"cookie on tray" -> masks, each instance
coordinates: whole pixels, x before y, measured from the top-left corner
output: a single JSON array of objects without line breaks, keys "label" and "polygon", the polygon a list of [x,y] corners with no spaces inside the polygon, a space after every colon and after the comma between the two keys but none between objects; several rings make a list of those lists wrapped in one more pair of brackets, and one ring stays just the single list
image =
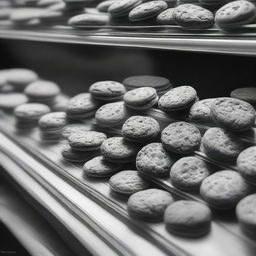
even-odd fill
[{"label": "cookie on tray", "polygon": [[159,14],[158,15],[156,19],[156,21],[158,24],[165,25],[176,25],[175,19],[174,16],[174,12],[175,8],[169,8],[165,10]]},{"label": "cookie on tray", "polygon": [[105,25],[109,22],[109,18],[107,15],[89,14],[85,13],[83,14],[79,14],[72,17],[68,20],[68,24],[71,26],[75,27],[84,26],[100,26]]},{"label": "cookie on tray", "polygon": [[130,11],[134,8],[142,3],[142,1],[140,0],[116,0],[114,3],[109,6],[108,11],[109,12],[111,16],[116,17],[127,17]]},{"label": "cookie on tray", "polygon": [[6,110],[11,111],[16,107],[22,104],[24,104],[28,102],[28,98],[22,93],[9,93],[7,94],[0,94],[0,108]]},{"label": "cookie on tray", "polygon": [[229,209],[234,208],[239,201],[249,193],[249,187],[242,177],[238,172],[230,170],[224,170],[215,173],[211,175],[204,179],[201,185],[200,189],[200,193],[203,198],[211,207],[222,210],[225,209]]},{"label": "cookie on tray", "polygon": [[128,202],[128,207],[127,205],[128,212],[131,217],[140,219],[144,221],[161,221],[163,218],[165,209],[172,203],[173,203],[173,199],[172,195],[168,192],[160,189],[148,189],[141,191],[137,192],[129,197]]},{"label": "cookie on tray", "polygon": [[153,118],[145,116],[132,116],[126,120],[122,127],[122,134],[125,139],[134,143],[148,143],[153,141],[156,139],[160,132],[160,127],[158,122]]},{"label": "cookie on tray", "polygon": [[232,91],[230,95],[230,97],[238,99],[249,103],[255,107],[256,107],[256,87],[245,87],[241,88],[238,88]]},{"label": "cookie on tray", "polygon": [[140,176],[139,177],[139,173],[135,170],[124,170],[114,175],[110,178],[109,183],[111,190],[117,193],[122,195],[129,196],[139,191],[144,190],[149,188],[150,184],[149,182]]},{"label": "cookie on tray", "polygon": [[186,237],[200,237],[206,234],[210,231],[211,221],[212,217],[211,216],[211,210],[205,205],[201,203],[194,201],[184,200],[180,200],[173,203],[166,208],[164,215],[164,220],[166,228],[169,232],[175,235]]},{"label": "cookie on tray", "polygon": [[199,148],[200,147],[201,139],[201,134],[198,128],[191,124],[186,122],[180,121],[181,122],[176,122],[169,125],[162,131],[161,136],[161,141],[166,149],[170,151],[171,152],[179,154],[188,154],[193,152]]},{"label": "cookie on tray", "polygon": [[62,137],[66,139],[73,134],[81,132],[84,132],[92,130],[92,125],[91,123],[87,124],[79,123],[75,123],[73,124],[69,124],[63,127],[62,130]]}]

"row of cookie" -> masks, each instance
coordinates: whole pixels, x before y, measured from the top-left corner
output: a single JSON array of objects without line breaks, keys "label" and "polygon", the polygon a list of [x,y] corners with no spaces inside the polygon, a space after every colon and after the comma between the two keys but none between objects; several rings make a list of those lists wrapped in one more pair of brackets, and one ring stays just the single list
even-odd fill
[{"label": "row of cookie", "polygon": [[[68,21],[69,25],[76,27],[90,25],[104,25],[108,24],[113,25],[154,25],[158,24],[167,25],[178,25],[185,29],[204,29],[212,27],[215,24],[222,29],[227,30],[237,28],[251,23],[255,20],[256,12],[256,8],[251,2],[242,0],[233,1],[222,6],[216,11],[215,15],[208,9],[191,3],[178,5],[177,7],[172,8],[168,8],[168,4],[164,1],[159,0],[155,1],[143,2],[140,0],[117,0],[112,2],[107,1],[108,12],[110,16],[96,14],[81,14],[73,17]],[[217,2],[217,6],[221,5]]]}]

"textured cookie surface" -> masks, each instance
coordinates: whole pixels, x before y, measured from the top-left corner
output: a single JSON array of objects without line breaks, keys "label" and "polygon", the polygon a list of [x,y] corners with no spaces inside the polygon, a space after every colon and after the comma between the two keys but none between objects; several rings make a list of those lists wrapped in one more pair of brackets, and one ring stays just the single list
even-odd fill
[{"label": "textured cookie surface", "polygon": [[85,163],[83,167],[84,173],[89,176],[96,177],[107,177],[111,175],[115,172],[119,170],[121,167],[121,165],[120,164],[112,163],[105,161],[104,157],[102,156],[97,156],[90,160]]},{"label": "textured cookie surface", "polygon": [[169,25],[174,25],[176,24],[174,16],[174,10],[176,9],[172,8],[169,8],[167,9],[162,12],[157,16],[156,20],[158,24]]},{"label": "textured cookie surface", "polygon": [[233,1],[223,6],[216,12],[215,19],[216,24],[221,27],[225,28],[234,27],[250,23],[255,17],[256,13],[256,9],[253,3],[247,1],[241,0],[237,0],[239,1]]},{"label": "textured cookie surface", "polygon": [[79,14],[69,19],[68,24],[72,26],[92,25],[103,25],[107,24],[107,23],[109,19],[107,15],[105,16],[106,15],[88,14]]},{"label": "textured cookie surface", "polygon": [[200,193],[204,200],[209,203],[213,207],[223,209],[233,208],[238,202],[241,199],[249,193],[249,187],[238,172],[229,170],[224,170],[215,173],[206,178],[202,183],[200,189]]},{"label": "textured cookie surface", "polygon": [[101,145],[101,152],[105,159],[106,159],[113,162],[129,162],[137,153],[138,149],[135,145],[124,140],[124,138],[120,137],[113,137],[111,138],[105,139]]},{"label": "textured cookie surface", "polygon": [[67,139],[68,139],[69,136],[75,133],[84,132],[88,131],[92,129],[92,125],[90,124],[82,124],[78,123],[77,124],[73,124],[65,125],[67,126],[63,127],[62,132],[62,136]]},{"label": "textured cookie surface", "polygon": [[141,142],[150,142],[154,140],[158,135],[160,131],[160,127],[157,121],[154,119],[150,117],[142,116],[132,116],[126,120],[122,127],[122,134],[126,139],[131,141],[140,143]]},{"label": "textured cookie surface", "polygon": [[210,175],[210,168],[208,164],[204,161],[198,158],[193,156],[188,156],[190,157],[184,157],[175,162],[173,166],[171,167],[170,176],[171,181],[174,186],[186,191],[187,190],[198,190],[202,182],[206,177]]},{"label": "textured cookie surface", "polygon": [[189,111],[189,119],[196,122],[212,122],[213,120],[211,114],[210,108],[213,103],[216,100],[213,98],[209,98],[211,99],[206,99],[195,102],[191,107]]},{"label": "textured cookie surface", "polygon": [[136,166],[139,171],[144,172],[153,176],[160,177],[166,177],[169,173],[170,169],[174,162],[174,160],[170,157],[168,153],[163,147],[161,143],[150,143],[141,149],[138,153],[136,159]]},{"label": "textured cookie surface", "polygon": [[211,106],[211,113],[214,120],[221,126],[232,131],[242,131],[250,129],[254,124],[255,120],[255,110],[252,105],[246,102],[237,99],[225,97],[224,98],[220,98],[215,100]]},{"label": "textured cookie surface", "polygon": [[109,183],[112,190],[118,193],[124,194],[127,195],[131,195],[135,193],[136,192],[147,189],[149,187],[150,183],[141,177],[139,175],[137,171],[131,170],[127,170],[120,172],[111,177]]},{"label": "textured cookie surface", "polygon": [[242,151],[239,155],[237,159],[237,166],[240,173],[248,182],[256,183],[256,146],[252,146]]},{"label": "textured cookie surface", "polygon": [[253,105],[254,106],[256,106],[256,87],[244,87],[242,88],[238,88],[232,91],[230,95],[233,98],[239,99],[247,102]]},{"label": "textured cookie surface", "polygon": [[174,153],[182,154],[186,154],[191,153],[197,149],[199,148],[201,140],[201,135],[199,130],[194,125],[184,122],[175,122],[166,127],[162,132],[161,136],[161,140],[164,146],[170,151]]},{"label": "textured cookie surface", "polygon": [[244,145],[240,139],[236,136],[229,132],[228,132],[221,128],[215,127],[211,128],[209,128],[205,133],[202,139],[202,143],[205,153],[211,158],[212,158],[223,161],[231,161],[236,159],[240,152],[244,149]]},{"label": "textured cookie surface", "polygon": [[128,201],[128,211],[131,216],[134,217],[140,218],[144,220],[162,220],[163,218],[164,212],[167,206],[171,204],[173,201],[171,194],[163,190],[157,189],[148,189],[146,190],[137,192],[131,196],[130,197]]},{"label": "textured cookie surface", "polygon": [[100,146],[105,139],[107,139],[107,137],[104,133],[93,131],[87,131],[83,132],[79,132],[71,135],[68,139],[70,146],[75,149],[85,151],[90,150],[94,150],[100,147]]},{"label": "textured cookie surface", "polygon": [[132,21],[139,21],[149,19],[156,16],[168,7],[166,2],[160,0],[158,1],[150,1],[142,4],[138,6],[131,10],[131,11],[129,14],[129,19]]},{"label": "textured cookie surface", "polygon": [[64,127],[67,123],[67,117],[65,112],[51,112],[53,113],[49,113],[43,116],[39,119],[39,124],[40,128],[50,129],[53,128],[60,128]]},{"label": "textured cookie surface", "polygon": [[212,26],[214,22],[214,17],[212,13],[208,10],[202,7],[196,5],[190,4],[182,4],[175,8],[174,13],[175,20],[177,24],[185,28],[191,29],[195,29],[208,28]]},{"label": "textured cookie surface", "polygon": [[102,126],[110,127],[113,126],[122,125],[126,118],[127,118],[128,114],[123,102],[116,102],[112,103],[109,103],[104,105],[97,110],[95,114],[96,121]]},{"label": "textured cookie surface", "polygon": [[164,111],[173,111],[187,108],[193,104],[196,99],[197,93],[193,87],[189,86],[180,86],[170,90],[162,96],[159,100],[158,104],[160,109]]},{"label": "textured cookie surface", "polygon": [[15,116],[24,119],[36,119],[40,117],[45,114],[49,113],[51,111],[49,107],[46,105],[38,103],[27,103],[18,106],[15,108],[14,113]]},{"label": "textured cookie surface", "polygon": [[169,205],[165,211],[164,220],[167,230],[177,235],[189,237],[194,237],[201,236],[205,234],[210,230],[211,216],[211,210],[205,205],[201,203],[194,201],[183,200],[179,200]]},{"label": "textured cookie surface", "polygon": [[129,11],[142,2],[141,0],[116,0],[108,9],[108,11],[111,15],[115,17],[119,17],[128,16]]}]

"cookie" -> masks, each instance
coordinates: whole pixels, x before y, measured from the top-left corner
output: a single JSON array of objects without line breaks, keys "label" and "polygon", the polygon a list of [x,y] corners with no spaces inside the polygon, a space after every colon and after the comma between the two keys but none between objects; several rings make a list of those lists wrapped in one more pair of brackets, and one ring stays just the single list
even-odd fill
[{"label": "cookie", "polygon": [[243,177],[244,179],[250,183],[256,184],[256,146],[252,146],[252,147],[247,148],[240,153],[237,159],[237,165],[239,172]]},{"label": "cookie", "polygon": [[24,94],[20,93],[10,93],[6,94],[0,94],[0,108],[3,109],[8,110],[12,110],[16,107],[22,104],[27,103],[28,99]]},{"label": "cookie", "polygon": [[166,208],[164,215],[164,220],[166,228],[169,232],[175,235],[186,237],[198,237],[202,236],[206,234],[210,231],[211,221],[211,210],[205,205],[201,203],[194,201],[184,200],[180,200],[173,203]]},{"label": "cookie", "polygon": [[171,166],[173,165],[174,161],[163,147],[161,143],[150,143],[141,149],[138,153],[136,159],[136,167],[140,172],[151,175],[155,177],[167,177],[170,171]]},{"label": "cookie", "polygon": [[65,112],[67,110],[67,106],[70,99],[70,98],[65,95],[61,94],[59,96],[58,94],[51,105],[51,108],[53,112],[63,112],[61,111]]},{"label": "cookie", "polygon": [[109,183],[111,190],[119,194],[126,195],[124,196],[129,196],[139,191],[144,190],[149,188],[150,184],[148,181],[139,176],[138,172],[133,170],[126,170],[118,173],[114,175],[110,178]]},{"label": "cookie", "polygon": [[41,138],[45,140],[58,140],[61,136],[62,129],[66,124],[67,126],[68,119],[67,121],[67,116],[65,112],[53,112],[42,116],[39,120],[38,125],[39,123],[39,127],[41,134]]},{"label": "cookie", "polygon": [[238,88],[232,91],[230,95],[230,97],[238,99],[249,103],[255,107],[256,105],[256,88],[254,87],[244,87],[242,88]]},{"label": "cookie", "polygon": [[200,6],[192,4],[182,4],[175,8],[174,13],[175,22],[182,27],[186,29],[202,29],[211,27],[214,23],[214,16],[212,12]]},{"label": "cookie", "polygon": [[142,87],[140,88],[134,89],[129,91],[125,93],[124,98],[125,105],[129,108],[136,110],[145,110],[150,108],[154,106],[158,101],[158,97],[156,89],[151,87]]},{"label": "cookie", "polygon": [[102,106],[96,111],[95,116],[96,121],[99,126],[106,127],[113,127],[122,125],[127,118],[128,117],[128,113],[123,102],[116,102],[112,103],[109,103]]},{"label": "cookie", "polygon": [[98,101],[93,98],[89,93],[81,93],[71,98],[68,104],[66,112],[68,117],[72,119],[79,120],[81,120],[94,116],[95,113],[99,105]]},{"label": "cookie", "polygon": [[116,0],[114,3],[109,6],[108,11],[111,15],[111,16],[116,17],[127,17],[130,11],[131,10],[138,5],[142,3],[142,1],[140,0]]},{"label": "cookie", "polygon": [[166,2],[164,1],[159,0],[157,1],[151,1],[143,3],[132,9],[129,14],[129,20],[133,22],[147,20],[155,17],[160,13],[166,9],[167,9],[168,6]]},{"label": "cookie", "polygon": [[210,98],[208,99],[200,100],[194,103],[191,107],[189,111],[189,119],[194,122],[203,123],[209,123],[213,122],[213,121],[210,108],[211,108],[211,106],[215,100],[215,98]]},{"label": "cookie", "polygon": [[156,19],[156,21],[158,24],[167,25],[176,25],[175,19],[174,16],[174,12],[175,8],[169,8],[165,10],[159,14],[158,15]]},{"label": "cookie", "polygon": [[125,95],[126,90],[123,84],[113,81],[100,81],[95,83],[90,86],[89,91],[94,98],[98,100],[100,100],[106,102],[121,101],[123,98],[124,93]]},{"label": "cookie", "polygon": [[173,166],[171,168],[170,175],[171,183],[176,187],[184,191],[190,191],[199,190],[201,184],[204,179],[210,175],[211,171],[209,165],[204,161],[199,158],[192,156],[188,156],[190,157],[184,157],[175,162]]},{"label": "cookie", "polygon": [[103,156],[97,156],[90,160],[85,163],[83,167],[83,172],[84,170],[85,175],[96,178],[103,178],[111,176],[114,173],[120,170],[122,166],[121,164],[116,163],[112,163],[105,160]]},{"label": "cookie", "polygon": [[251,194],[242,199],[237,205],[236,208],[236,215],[243,231],[244,231],[244,233],[251,237],[255,239],[256,235],[256,194]]},{"label": "cookie", "polygon": [[169,112],[186,109],[190,107],[196,100],[197,94],[196,90],[192,87],[190,86],[180,86],[170,90],[160,97],[158,104],[159,108],[164,111]]},{"label": "cookie", "polygon": [[138,149],[135,145],[124,140],[124,138],[120,137],[112,137],[112,138],[105,139],[101,145],[101,152],[105,159],[110,162],[117,163],[128,163],[134,159],[138,151]]},{"label": "cookie", "polygon": [[161,94],[167,90],[170,90],[172,87],[172,85],[168,79],[164,77],[147,75],[142,75],[138,76],[134,76],[128,77],[123,80],[123,84],[124,84],[127,90],[131,90],[136,89],[142,87],[152,87],[156,89],[159,96],[159,94]]},{"label": "cookie", "polygon": [[248,24],[254,20],[256,15],[256,9],[253,3],[243,0],[239,0],[237,1],[233,1],[223,6],[216,12],[215,19],[215,23],[221,28],[226,29],[230,29],[242,26],[243,25]]},{"label": "cookie", "polygon": [[9,17],[11,21],[17,24],[23,24],[35,19],[38,19],[40,14],[44,12],[46,10],[39,8],[27,8],[23,7],[25,8],[19,8],[13,9]]},{"label": "cookie", "polygon": [[10,69],[6,70],[5,75],[6,83],[12,85],[15,89],[15,91],[23,91],[26,86],[31,83],[37,80],[38,80],[38,75],[33,71],[28,69],[18,68],[13,68],[15,69]]},{"label": "cookie", "polygon": [[16,126],[20,128],[31,128],[37,126],[40,117],[50,112],[51,111],[49,107],[46,105],[38,103],[25,103],[27,104],[22,104],[18,106],[14,109],[14,115],[16,119]]},{"label": "cookie", "polygon": [[221,98],[219,98],[215,100],[211,106],[211,114],[215,122],[226,129],[230,130],[231,131],[238,132],[248,130],[254,126],[255,118],[255,110],[252,105],[246,102],[237,99],[225,97]]},{"label": "cookie", "polygon": [[74,134],[70,135],[70,136],[68,139],[70,147],[75,150],[80,151],[92,151],[99,150],[101,145],[103,141],[107,139],[107,137],[104,133],[93,131],[85,131],[83,132],[78,132]]},{"label": "cookie", "polygon": [[142,116],[132,116],[126,120],[122,127],[122,134],[125,139],[134,143],[146,143],[154,141],[157,137],[160,132],[160,127],[158,122],[154,119],[150,117]]},{"label": "cookie", "polygon": [[106,15],[88,14],[80,14],[73,17],[72,17],[68,20],[68,24],[71,26],[76,27],[89,25],[93,26],[100,26],[105,25],[108,23],[109,19],[110,18]]},{"label": "cookie", "polygon": [[53,82],[49,81],[38,80],[38,81],[33,82],[26,87],[24,91],[29,100],[29,101],[34,102],[48,104],[46,105],[51,105],[54,101],[55,97],[60,93],[60,89],[58,85]]},{"label": "cookie", "polygon": [[172,203],[173,203],[173,199],[172,195],[168,192],[163,190],[157,189],[148,189],[146,190],[141,191],[134,193],[136,194],[131,195],[128,201],[127,209],[130,216],[134,218],[138,218],[144,221],[161,221],[163,218],[165,209]]},{"label": "cookie", "polygon": [[170,151],[171,152],[179,154],[187,154],[192,153],[199,148],[201,141],[201,136],[200,132],[197,127],[189,123],[183,122],[176,122],[169,125],[162,131],[161,136],[161,141],[166,149]]},{"label": "cookie", "polygon": [[92,125],[91,123],[87,124],[80,123],[77,123],[73,124],[69,124],[63,127],[62,130],[62,137],[66,139],[68,139],[68,137],[74,134],[82,132],[86,132],[92,130]]},{"label": "cookie", "polygon": [[218,209],[230,209],[235,207],[239,200],[246,196],[249,192],[249,187],[239,173],[235,171],[229,170],[224,170],[215,173],[211,175],[204,179],[201,185],[200,189],[200,193],[203,199],[212,207]]},{"label": "cookie", "polygon": [[108,8],[116,1],[118,0],[106,0],[101,2],[96,6],[96,9],[101,12],[108,12]]},{"label": "cookie", "polygon": [[82,163],[86,162],[95,157],[100,153],[96,151],[90,152],[76,151],[72,150],[69,146],[67,147],[65,147],[61,152],[63,158],[67,161],[77,163]]},{"label": "cookie", "polygon": [[205,154],[209,157],[220,161],[234,161],[242,150],[244,149],[244,145],[242,141],[236,136],[229,132],[221,128],[215,127],[211,128],[209,128],[205,133],[202,139],[202,143]]}]

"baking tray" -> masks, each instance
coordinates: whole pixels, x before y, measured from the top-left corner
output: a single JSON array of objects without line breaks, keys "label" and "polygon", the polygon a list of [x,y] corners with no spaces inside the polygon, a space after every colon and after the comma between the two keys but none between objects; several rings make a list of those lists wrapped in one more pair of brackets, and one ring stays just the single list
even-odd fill
[{"label": "baking tray", "polygon": [[[35,159],[45,164],[47,167],[81,191],[90,189],[92,195],[97,197],[102,205],[109,208],[116,213],[118,217],[127,219],[131,226],[135,225],[140,227],[142,235],[148,234],[153,243],[164,248],[167,254],[181,255],[216,256],[236,256],[246,255],[250,256],[255,255],[256,249],[256,242],[245,236],[240,229],[233,211],[213,211],[213,220],[210,233],[204,237],[200,238],[183,238],[175,236],[167,232],[163,222],[155,223],[150,223],[134,220],[129,217],[126,210],[126,206],[127,198],[117,196],[110,191],[108,179],[92,179],[85,176],[82,170],[82,164],[72,164],[63,160],[60,153],[62,148],[68,143],[64,140],[57,143],[46,143],[40,140],[39,131],[37,128],[28,134],[17,131],[14,125],[14,118],[9,115],[2,113],[0,123],[0,130],[29,153],[33,155]],[[197,193],[189,193],[183,192],[173,187],[168,178],[164,179],[156,178],[146,175],[145,177],[151,181],[154,185],[169,191],[177,199],[186,199],[195,200],[203,202]],[[229,166],[224,163],[214,161],[199,151],[194,156],[200,157],[214,165],[216,169],[223,168],[236,169],[236,166]],[[150,110],[151,113],[148,112],[144,114],[155,116],[169,123],[177,120],[171,117],[166,117],[164,113],[158,110]],[[121,131],[115,128],[112,132],[117,134]],[[95,123],[94,119],[87,121]],[[200,129],[207,128],[203,125]]]}]

